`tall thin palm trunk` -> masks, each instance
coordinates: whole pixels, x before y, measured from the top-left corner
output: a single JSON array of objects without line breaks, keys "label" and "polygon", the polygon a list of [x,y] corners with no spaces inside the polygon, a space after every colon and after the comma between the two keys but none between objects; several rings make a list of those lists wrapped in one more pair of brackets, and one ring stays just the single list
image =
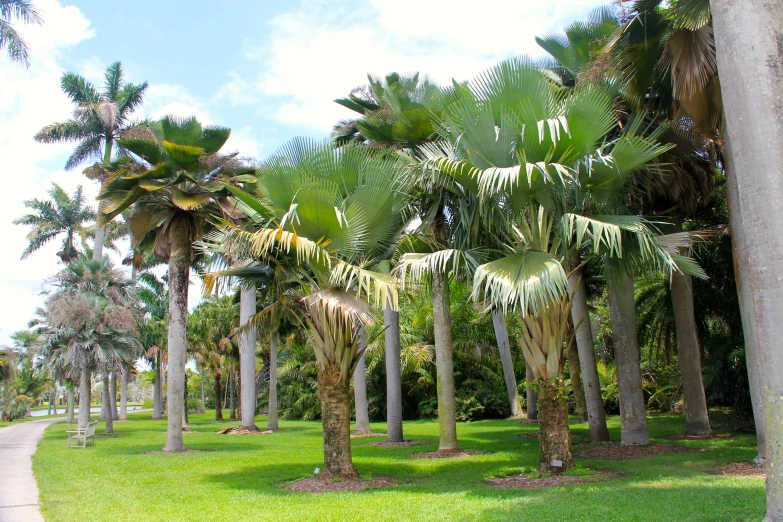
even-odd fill
[{"label": "tall thin palm trunk", "polygon": [[221,374],[220,367],[214,371],[214,381],[215,403],[215,421],[222,421],[223,419],[222,409],[223,407],[222,397]]},{"label": "tall thin palm trunk", "polygon": [[576,330],[575,340],[576,342],[586,403],[589,428],[590,442],[600,442],[609,441],[609,436],[598,374],[594,348],[592,328],[588,309],[587,296],[579,255],[575,252],[571,254],[570,262],[572,271],[569,280],[569,289],[572,296],[572,303],[571,314]]},{"label": "tall thin palm trunk", "polygon": [[52,413],[53,408],[56,415],[56,408],[54,402],[54,397],[55,393],[53,388],[50,388],[48,395],[49,396],[48,398],[47,415],[51,415]]},{"label": "tall thin palm trunk", "polygon": [[393,310],[388,302],[384,308],[386,384],[387,390],[387,442],[403,442],[402,408],[402,386],[400,352],[400,332],[399,313]]},{"label": "tall thin palm trunk", "polygon": [[[369,421],[368,401],[366,383],[366,365],[365,354],[363,353],[360,357],[353,375],[355,411],[356,413],[355,432],[362,434],[371,432]],[[358,350],[364,350],[365,346],[365,329],[363,325],[359,327],[359,343]]]},{"label": "tall thin palm trunk", "polygon": [[511,352],[507,328],[503,311],[496,307],[492,312],[493,325],[506,386],[511,415],[511,417],[517,418],[522,416],[520,400]]},{"label": "tall thin palm trunk", "polygon": [[456,426],[456,407],[453,362],[453,344],[449,286],[446,274],[438,271],[432,271],[432,294],[437,387],[439,431],[440,431],[439,450],[453,450],[458,449]]},{"label": "tall thin palm trunk", "polygon": [[110,379],[108,373],[104,373],[103,378],[103,382],[102,399],[103,409],[107,412],[105,420],[105,433],[109,434],[113,433],[113,417],[111,413],[111,406],[110,391],[111,393]]},{"label": "tall thin palm trunk", "polygon": [[580,364],[578,352],[575,339],[571,334],[573,325],[569,323],[569,333],[566,338],[570,340],[566,348],[566,355],[569,365],[569,373],[571,381],[571,387],[573,392],[576,405],[576,410],[579,422],[587,422],[587,411],[585,394],[580,373]]},{"label": "tall thin palm trunk", "polygon": [[172,242],[169,260],[169,285],[170,291],[168,337],[167,343],[168,351],[167,412],[167,439],[163,450],[169,452],[185,451],[182,430],[187,339],[186,335],[188,310],[187,306],[191,249],[188,225],[183,221],[171,225],[170,237]]},{"label": "tall thin palm trunk", "polygon": [[[94,240],[93,257],[94,260],[101,260],[103,256],[103,252],[105,241],[105,234],[106,226],[97,226]],[[111,162],[111,158],[113,141],[111,136],[106,137],[104,152],[104,164],[108,166]],[[103,190],[105,181],[101,181],[101,193]],[[102,200],[99,204],[99,210],[103,205]]]},{"label": "tall thin palm trunk", "polygon": [[110,409],[112,416],[112,420],[118,420],[119,418],[116,399],[117,393],[117,379],[116,372],[112,372],[110,375],[110,388],[109,393],[110,405]]},{"label": "tall thin palm trunk", "polygon": [[75,398],[74,383],[70,380],[67,389],[67,423],[74,423],[75,413]]},{"label": "tall thin palm trunk", "polygon": [[124,362],[121,374],[120,402],[119,420],[126,421],[127,419],[127,406],[128,386],[130,370],[130,365]]},{"label": "tall thin palm trunk", "polygon": [[229,410],[229,420],[236,420],[235,398],[236,380],[235,373],[235,369],[233,364],[233,360],[229,359],[228,392]]},{"label": "tall thin palm trunk", "polygon": [[270,332],[270,347],[269,370],[269,396],[268,405],[267,430],[278,430],[278,407],[277,384],[277,375],[278,341],[279,335],[277,331]]},{"label": "tall thin palm trunk", "polygon": [[79,401],[78,426],[82,428],[86,428],[90,420],[91,394],[91,372],[87,369],[82,369],[79,384]]},{"label": "tall thin palm trunk", "polygon": [[[256,396],[255,362],[256,358],[256,332],[254,327],[243,329],[239,340],[241,383],[240,393],[241,397],[241,413],[240,418],[242,427],[250,431],[260,431],[255,424]],[[240,325],[246,328],[250,319],[256,312],[256,286],[240,289]]]},{"label": "tall thin palm trunk", "polygon": [[162,367],[160,354],[158,353],[155,358],[155,373],[153,387],[153,410],[152,419],[157,420],[162,419],[163,412],[162,401]]},{"label": "tall thin palm trunk", "polygon": [[739,271],[747,274],[742,282],[750,285],[750,302],[743,300],[745,306],[751,305],[751,314],[746,313],[755,323],[754,335],[760,348],[759,359],[763,365],[763,391],[767,445],[766,464],[767,521],[783,521],[783,381],[783,351],[780,346],[783,335],[783,282],[780,275],[783,269],[783,222],[780,218],[779,200],[783,167],[783,92],[781,88],[781,72],[783,68],[783,5],[780,1],[762,0],[731,1],[725,0],[711,0],[718,67],[728,132],[729,164],[736,175],[738,200],[734,210],[739,210],[748,262],[739,265]]},{"label": "tall thin palm trunk", "polygon": [[526,417],[527,421],[534,422],[538,422],[538,399],[534,384],[535,380],[535,375],[531,365],[526,362],[526,404],[527,402]]},{"label": "tall thin palm trunk", "polygon": [[649,444],[649,437],[641,379],[640,360],[636,328],[633,278],[626,273],[614,274],[608,278],[608,294],[619,391],[621,430],[621,445],[642,445]]}]

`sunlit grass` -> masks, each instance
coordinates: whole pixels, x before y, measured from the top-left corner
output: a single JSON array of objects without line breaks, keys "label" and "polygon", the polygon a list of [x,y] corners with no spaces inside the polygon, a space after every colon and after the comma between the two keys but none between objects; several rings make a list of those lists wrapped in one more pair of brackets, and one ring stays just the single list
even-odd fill
[{"label": "sunlit grass", "polygon": [[[389,489],[354,493],[304,494],[285,491],[287,482],[311,475],[322,462],[321,430],[318,422],[281,422],[281,431],[272,435],[232,436],[214,434],[219,429],[233,424],[210,421],[210,414],[190,416],[193,433],[184,434],[187,447],[201,452],[178,455],[147,453],[161,449],[165,441],[165,421],[151,421],[149,413],[138,413],[128,422],[115,423],[116,434],[97,439],[94,447],[83,450],[67,449],[63,422],[49,427],[33,460],[40,490],[46,520],[336,520],[499,520],[637,520],[641,521],[760,520],[765,512],[763,479],[740,479],[709,474],[717,466],[755,457],[755,438],[748,435],[703,441],[667,442],[705,450],[624,461],[578,460],[578,467],[616,472],[616,480],[530,491],[498,489],[483,483],[486,478],[514,473],[537,465],[538,440],[516,437],[537,430],[537,426],[505,421],[486,421],[458,425],[461,447],[493,453],[464,459],[411,459],[409,454],[436,449],[438,427],[435,421],[406,422],[404,435],[429,444],[402,448],[374,448],[371,444],[382,439],[354,439],[353,446],[354,461],[362,476],[394,476],[398,481]],[[681,432],[684,426],[681,416],[665,415],[650,417],[651,434],[656,438]],[[572,426],[575,437],[586,438],[587,425]],[[619,438],[618,418],[609,419],[613,438]],[[373,430],[384,431],[384,424],[373,424]],[[265,418],[256,421],[263,428]]]}]

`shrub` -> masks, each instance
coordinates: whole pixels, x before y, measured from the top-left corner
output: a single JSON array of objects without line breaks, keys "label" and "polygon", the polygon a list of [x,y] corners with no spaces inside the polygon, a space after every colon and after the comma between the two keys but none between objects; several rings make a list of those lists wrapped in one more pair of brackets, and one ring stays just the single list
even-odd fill
[{"label": "shrub", "polygon": [[199,398],[188,398],[187,405],[187,409],[189,414],[201,414],[205,413],[205,409]]}]

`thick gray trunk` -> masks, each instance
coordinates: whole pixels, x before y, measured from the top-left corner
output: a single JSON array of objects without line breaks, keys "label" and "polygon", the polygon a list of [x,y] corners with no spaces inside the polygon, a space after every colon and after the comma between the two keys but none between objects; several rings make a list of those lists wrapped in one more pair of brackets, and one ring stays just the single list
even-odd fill
[{"label": "thick gray trunk", "polygon": [[277,331],[270,332],[270,350],[269,375],[270,373],[269,388],[268,415],[267,420],[267,430],[278,430],[278,408],[277,385],[277,375],[278,341],[279,335]]},{"label": "thick gray trunk", "polygon": [[[686,434],[693,435],[708,435],[711,431],[702,374],[700,349],[694,310],[692,278],[676,271],[671,278],[671,295],[677,342],[679,363],[682,375],[686,420]],[[682,227],[680,221],[675,222],[674,232],[682,232]]]},{"label": "thick gray trunk", "polygon": [[110,410],[112,414],[112,420],[118,420],[119,418],[116,399],[117,393],[117,382],[116,372],[112,372],[110,375],[110,392],[109,396],[110,402]]},{"label": "thick gray trunk", "polygon": [[586,399],[580,373],[580,363],[577,349],[575,339],[571,338],[566,348],[566,355],[569,365],[569,373],[571,381],[571,385],[576,405],[576,410],[579,422],[587,422],[587,418]]},{"label": "thick gray trunk", "polygon": [[712,0],[717,57],[720,76],[732,166],[736,177],[739,210],[748,262],[740,265],[739,270],[748,274],[743,283],[749,284],[751,303],[743,301],[744,306],[751,305],[751,318],[755,324],[755,336],[760,350],[759,357],[763,369],[763,390],[767,444],[766,460],[767,470],[767,521],[783,521],[783,370],[783,350],[780,343],[783,338],[783,249],[783,221],[780,217],[779,199],[783,189],[783,74],[783,3],[778,0]]},{"label": "thick gray trunk", "polygon": [[[356,421],[355,424],[355,431],[359,433],[365,433],[370,432],[368,405],[366,382],[366,364],[365,355],[363,352],[356,366],[353,376],[354,388],[355,414]],[[366,347],[365,342],[365,328],[361,325],[359,335],[359,343],[357,350],[363,351]]]},{"label": "thick gray trunk", "polygon": [[79,385],[79,401],[78,426],[82,428],[86,428],[90,420],[91,394],[91,371],[82,369]]},{"label": "thick gray trunk", "polygon": [[182,221],[174,224],[169,232],[171,240],[171,250],[169,260],[169,284],[170,290],[168,336],[167,345],[168,349],[167,410],[167,439],[163,450],[169,452],[184,451],[183,435],[184,393],[187,341],[186,334],[188,309],[187,308],[191,247],[188,225]]},{"label": "thick gray trunk", "polygon": [[105,226],[98,226],[96,230],[93,253],[93,259],[97,260],[101,260],[103,256],[103,251],[105,240]]},{"label": "thick gray trunk", "polygon": [[74,423],[75,401],[75,395],[73,382],[67,389],[67,423]]},{"label": "thick gray trunk", "polygon": [[612,274],[608,279],[608,291],[611,322],[619,391],[621,426],[621,445],[640,445],[649,443],[649,434],[647,425],[640,369],[640,357],[636,329],[634,293],[634,283],[632,277],[625,273],[621,274]]},{"label": "thick gray trunk", "polygon": [[571,253],[571,261],[572,273],[569,279],[569,287],[572,297],[571,317],[576,328],[576,333],[575,337],[587,410],[589,429],[590,442],[602,442],[610,440],[607,425],[596,362],[592,329],[588,307],[586,287],[582,278],[583,276],[578,253]]},{"label": "thick gray trunk", "polygon": [[763,465],[766,458],[766,440],[765,415],[763,393],[763,368],[761,364],[761,350],[756,337],[752,295],[747,271],[738,268],[749,262],[747,246],[745,242],[745,230],[742,225],[742,216],[740,215],[736,179],[731,156],[731,147],[729,146],[726,153],[727,159],[726,175],[728,203],[732,240],[734,271],[743,328],[746,360],[750,393],[757,438],[757,457],[754,461],[759,465]]},{"label": "thick gray trunk", "polygon": [[160,354],[156,358],[156,364],[153,391],[153,410],[152,419],[157,420],[162,419],[163,408],[162,407],[162,365],[160,361]]},{"label": "thick gray trunk", "polygon": [[492,312],[493,325],[498,347],[505,382],[507,390],[509,404],[512,417],[517,418],[522,416],[522,412],[512,356],[511,354],[507,328],[503,312],[500,308],[495,308]]},{"label": "thick gray trunk", "polygon": [[[251,431],[259,430],[255,424],[256,400],[255,370],[256,356],[256,328],[248,328],[242,331],[239,342],[241,382],[241,411],[240,416],[241,426]],[[256,312],[256,286],[242,288],[240,295],[240,325],[244,327],[248,324],[250,319]]]},{"label": "thick gray trunk", "polygon": [[113,417],[111,414],[111,401],[110,397],[111,391],[110,378],[106,372],[103,377],[102,403],[103,409],[107,412],[105,420],[105,433],[109,434],[113,433]]},{"label": "thick gray trunk", "polygon": [[534,386],[535,376],[532,366],[526,362],[525,364],[526,370],[526,398],[527,406],[526,417],[528,421],[538,421],[538,409],[537,405],[538,399]]},{"label": "thick gray trunk", "polygon": [[130,370],[130,364],[123,364],[123,369],[121,373],[120,401],[119,420],[127,421],[127,399],[128,385]]},{"label": "thick gray trunk", "polygon": [[388,302],[384,308],[386,382],[387,392],[387,442],[403,442],[401,365],[400,356],[400,332],[399,313],[392,309]]},{"label": "thick gray trunk", "polygon": [[438,271],[432,271],[432,292],[437,388],[439,429],[440,433],[440,442],[439,449],[444,450],[458,449],[456,429],[456,411],[455,390],[453,366],[453,349],[452,328],[448,280],[445,274]]}]

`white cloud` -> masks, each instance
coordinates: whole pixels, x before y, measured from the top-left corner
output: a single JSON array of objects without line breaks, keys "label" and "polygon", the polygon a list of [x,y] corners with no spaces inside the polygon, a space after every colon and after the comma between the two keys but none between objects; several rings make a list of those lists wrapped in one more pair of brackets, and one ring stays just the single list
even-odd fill
[{"label": "white cloud", "polygon": [[70,117],[71,105],[58,86],[63,67],[59,64],[63,51],[93,36],[94,32],[89,22],[78,9],[72,6],[63,7],[57,0],[39,0],[35,2],[46,23],[42,26],[17,26],[31,48],[32,65],[29,70],[10,62],[4,52],[0,54],[0,123],[0,170],[5,176],[7,189],[0,194],[0,219],[4,232],[4,256],[0,257],[0,285],[3,289],[3,298],[0,302],[0,343],[8,343],[8,337],[13,331],[23,328],[43,299],[38,295],[43,280],[57,272],[58,268],[55,252],[60,248],[54,241],[22,262],[19,257],[27,244],[25,227],[13,225],[11,221],[25,213],[24,200],[44,197],[53,180],[71,193],[79,183],[84,185],[88,198],[92,199],[97,191],[96,187],[78,172],[62,172],[57,169],[65,163],[71,145],[43,145],[35,142],[32,137],[43,125]]},{"label": "white cloud", "polygon": [[259,96],[266,96],[278,103],[273,116],[280,122],[304,126],[326,133],[340,119],[352,117],[353,113],[332,102],[335,98],[347,95],[353,87],[366,83],[366,74],[383,75],[393,71],[404,73],[419,72],[442,84],[454,79],[465,80],[503,59],[518,54],[542,55],[534,37],[552,32],[596,7],[605,4],[607,0],[551,0],[534,5],[516,0],[488,0],[469,9],[452,0],[372,0],[369,5],[310,0],[298,11],[282,14],[271,21],[272,39],[261,48],[246,52],[245,56],[260,63],[262,72],[249,80],[235,74],[218,95],[234,104],[260,105]]}]

